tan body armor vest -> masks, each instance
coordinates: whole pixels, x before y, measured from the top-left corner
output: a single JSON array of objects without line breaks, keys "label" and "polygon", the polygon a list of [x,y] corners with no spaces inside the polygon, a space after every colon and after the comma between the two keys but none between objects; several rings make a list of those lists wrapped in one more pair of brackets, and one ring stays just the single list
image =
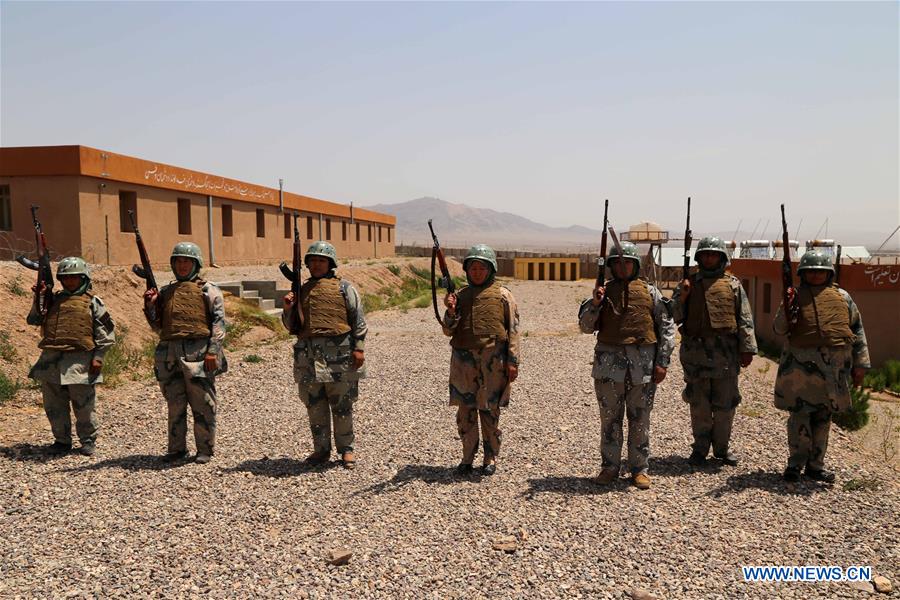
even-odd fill
[{"label": "tan body armor vest", "polygon": [[[626,282],[619,279],[608,282],[605,288],[605,300],[601,308],[600,325],[597,335],[597,341],[612,345],[651,344],[657,341],[653,317],[653,299],[650,293],[648,284],[644,281],[637,279]],[[628,305],[625,307],[625,295],[626,285],[628,292]]]},{"label": "tan body armor vest", "polygon": [[848,304],[835,285],[819,286],[814,287],[801,284],[798,290],[797,301],[799,309],[797,323],[791,327],[789,335],[791,345],[797,347],[841,346],[852,343],[855,337],[850,327]]},{"label": "tan body armor vest", "polygon": [[92,295],[85,293],[78,295],[57,295],[49,309],[42,325],[42,332],[43,338],[39,344],[40,349],[64,351],[92,351],[95,347],[93,335],[93,317],[91,309]]},{"label": "tan body armor vest", "polygon": [[462,288],[457,295],[457,313],[460,317],[460,321],[450,341],[452,347],[462,349],[477,349],[482,348],[493,342],[508,340],[508,333],[506,323],[506,313],[501,293],[501,285],[494,280],[490,285],[483,287],[467,286]]},{"label": "tan body armor vest", "polygon": [[162,292],[160,298],[162,305],[162,323],[161,339],[166,341],[184,339],[193,339],[209,337],[211,333],[206,301],[202,292],[202,287],[206,283],[198,279],[191,281],[180,281],[167,286]]},{"label": "tan body armor vest", "polygon": [[687,317],[684,323],[683,332],[686,336],[697,337],[710,337],[726,334],[737,333],[736,305],[736,297],[729,275],[724,274],[717,278],[704,278],[700,277],[693,280],[693,289],[688,297],[687,310]]},{"label": "tan body armor vest", "polygon": [[351,330],[348,320],[345,298],[340,290],[340,276],[307,280],[300,289],[300,305],[304,318],[303,327],[297,335],[301,338],[324,336],[334,336],[346,334]]}]

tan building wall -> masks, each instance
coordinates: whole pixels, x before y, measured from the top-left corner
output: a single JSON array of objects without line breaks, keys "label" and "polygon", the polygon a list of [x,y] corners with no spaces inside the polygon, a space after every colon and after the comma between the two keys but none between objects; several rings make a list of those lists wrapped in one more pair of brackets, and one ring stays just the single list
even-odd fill
[{"label": "tan building wall", "polygon": [[[17,244],[33,238],[28,203],[41,204],[39,217],[62,254],[83,254],[89,262],[119,265],[135,263],[138,256],[131,228],[122,226],[122,219],[127,219],[120,206],[120,192],[135,194],[138,224],[152,260],[164,265],[175,242],[192,241],[201,246],[207,262],[213,249],[216,264],[241,264],[285,260],[290,258],[294,231],[285,236],[285,224],[294,210],[300,212],[299,233],[304,247],[321,237],[334,244],[340,257],[352,258],[394,255],[395,217],[362,209],[351,210],[349,206],[285,192],[283,196],[284,213],[280,211],[278,190],[80,146],[0,149],[0,184],[9,183],[12,202],[13,231],[0,233],[0,241],[17,240]],[[179,199],[189,202],[190,233],[180,233]],[[231,236],[223,231],[223,214],[231,207]],[[257,211],[262,211],[264,226],[261,237],[257,229]],[[13,252],[0,246],[0,258],[12,258]],[[357,222],[360,228],[359,242],[356,235]],[[208,229],[212,220],[212,240]]]},{"label": "tan building wall", "polygon": [[81,241],[78,206],[77,202],[78,178],[74,176],[53,177],[49,176],[23,177],[0,176],[0,185],[10,186],[12,227],[12,231],[0,231],[0,259],[9,260],[22,253],[33,257],[35,249],[34,232],[30,208],[33,204],[39,206],[38,215],[54,260],[62,256],[80,253]]},{"label": "tan building wall", "polygon": [[[896,335],[900,328],[900,265],[880,266],[861,264],[844,265],[841,274],[841,284],[851,295],[861,313],[873,366],[878,367],[889,359],[900,359],[900,336]],[[774,317],[781,303],[782,287],[780,270],[782,262],[769,260],[734,259],[730,270],[742,280],[752,305],[757,337],[780,346],[784,341],[784,336],[775,335],[773,328]],[[795,285],[799,284],[796,274],[797,263],[793,263]]]}]

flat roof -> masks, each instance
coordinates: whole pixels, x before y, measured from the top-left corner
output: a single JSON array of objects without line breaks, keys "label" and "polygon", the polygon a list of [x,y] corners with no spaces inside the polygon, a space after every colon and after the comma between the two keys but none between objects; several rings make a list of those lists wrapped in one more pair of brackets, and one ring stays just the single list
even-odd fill
[{"label": "flat roof", "polygon": [[[185,192],[272,206],[279,206],[279,190],[159,162],[146,160],[80,145],[8,147],[0,148],[0,176],[83,176]],[[283,191],[284,209],[351,218],[349,205]],[[396,225],[396,216],[354,207],[353,218],[389,225]]]}]

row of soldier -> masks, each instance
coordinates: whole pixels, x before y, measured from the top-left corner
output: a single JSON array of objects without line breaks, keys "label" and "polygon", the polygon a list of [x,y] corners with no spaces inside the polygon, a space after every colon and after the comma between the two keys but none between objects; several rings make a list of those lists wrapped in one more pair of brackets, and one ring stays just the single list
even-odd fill
[{"label": "row of soldier", "polygon": [[[601,417],[601,468],[595,482],[606,486],[619,478],[622,470],[623,423],[627,420],[626,474],[637,488],[649,489],[650,415],[657,385],[665,379],[675,345],[676,322],[681,330],[680,355],[694,441],[688,462],[702,466],[710,455],[730,466],[739,462],[731,446],[732,424],[741,396],[738,384],[739,369],[748,367],[757,351],[752,312],[740,281],[726,271],[730,259],[721,239],[703,238],[694,255],[698,271],[680,284],[670,299],[641,277],[637,248],[626,241],[607,262],[612,278],[600,282],[578,309],[579,330],[597,336],[592,374]],[[776,331],[787,336],[774,391],[775,406],[787,411],[788,462],[783,478],[796,482],[803,472],[814,480],[833,481],[824,464],[832,413],[850,407],[850,384],[860,385],[869,361],[861,316],[849,294],[834,283],[834,269],[828,256],[814,250],[801,257],[798,270],[801,284],[775,316]],[[365,376],[366,323],[360,296],[354,286],[336,274],[337,256],[330,243],[312,243],[303,257],[310,275],[298,292],[284,297],[283,324],[298,338],[294,346],[294,377],[309,419],[314,450],[305,461],[314,466],[331,460],[332,440],[345,468],[355,467],[353,417],[359,380]],[[484,475],[494,474],[501,445],[500,410],[510,402],[510,386],[517,378],[521,353],[518,309],[511,291],[498,282],[496,255],[489,246],[473,245],[463,262],[468,285],[444,298],[443,333],[451,339],[449,388],[450,405],[457,407],[457,427],[463,450],[457,473],[470,474],[481,441]],[[192,412],[197,464],[209,463],[215,452],[217,400],[215,378],[226,370],[224,298],[218,286],[201,278],[203,259],[197,244],[177,243],[169,260],[176,281],[144,293],[144,315],[160,339],[154,354],[154,372],[168,406],[168,443],[163,462],[187,459],[187,408]],[[63,454],[72,450],[71,405],[82,455],[94,455],[98,425],[95,410],[95,384],[101,382],[104,355],[114,341],[114,324],[101,299],[92,294],[88,265],[79,257],[61,259],[56,274],[62,286],[45,312],[33,307],[26,322],[42,327],[41,354],[29,375],[40,382],[45,410],[55,439],[50,451]]]}]

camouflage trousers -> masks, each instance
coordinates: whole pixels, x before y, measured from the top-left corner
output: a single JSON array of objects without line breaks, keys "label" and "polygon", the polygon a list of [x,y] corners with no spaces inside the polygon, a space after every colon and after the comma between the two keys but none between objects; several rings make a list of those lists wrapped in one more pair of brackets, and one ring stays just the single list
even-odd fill
[{"label": "camouflage trousers", "polygon": [[459,435],[462,442],[463,452],[462,462],[468,464],[473,463],[479,444],[479,420],[481,427],[481,434],[484,451],[484,463],[488,464],[491,460],[499,455],[502,433],[498,427],[499,423],[500,411],[499,407],[495,407],[489,410],[481,410],[473,406],[459,405],[457,415],[457,423]]},{"label": "camouflage trousers", "polygon": [[508,347],[507,343],[498,343],[479,349],[452,349],[449,377],[450,406],[476,407],[489,412],[495,408],[507,406],[510,398],[510,386],[506,370]]},{"label": "camouflage trousers", "polygon": [[627,416],[628,426],[628,455],[627,460],[629,471],[634,475],[648,470],[650,417],[656,385],[652,383],[633,385],[628,373],[624,382],[615,382],[607,378],[595,379],[594,384],[600,410],[601,422],[601,444],[602,468],[620,469],[623,440],[623,419]]},{"label": "camouflage trousers", "polygon": [[68,445],[72,445],[72,440],[70,404],[76,420],[76,432],[82,444],[94,441],[99,427],[95,411],[96,395],[94,385],[86,384],[76,384],[62,385],[41,380],[41,386],[44,409],[51,427],[51,430],[56,442]]},{"label": "camouflage trousers", "polygon": [[815,470],[820,470],[824,468],[824,459],[827,448],[830,430],[832,410],[828,405],[803,403],[798,407],[790,412],[787,421],[787,432],[789,451],[788,466],[802,469],[807,466]]},{"label": "camouflage trousers", "polygon": [[689,404],[693,439],[694,437],[693,450],[707,455],[711,445],[715,455],[724,456],[728,451],[736,407],[741,401],[737,375],[718,378],[685,378],[686,386],[682,394],[683,400]]},{"label": "camouflage trousers", "polygon": [[216,394],[214,380],[210,378],[189,378],[177,376],[159,384],[167,401],[168,409],[168,453],[182,452],[186,450],[187,419],[187,407],[191,408],[196,449],[197,453],[212,456],[214,452],[216,429]]},{"label": "camouflage trousers", "polygon": [[334,445],[339,453],[352,452],[354,448],[353,406],[358,397],[358,380],[328,383],[324,382],[315,382],[298,385],[301,402],[306,406],[313,440],[314,452],[331,453],[332,422],[334,434]]}]

